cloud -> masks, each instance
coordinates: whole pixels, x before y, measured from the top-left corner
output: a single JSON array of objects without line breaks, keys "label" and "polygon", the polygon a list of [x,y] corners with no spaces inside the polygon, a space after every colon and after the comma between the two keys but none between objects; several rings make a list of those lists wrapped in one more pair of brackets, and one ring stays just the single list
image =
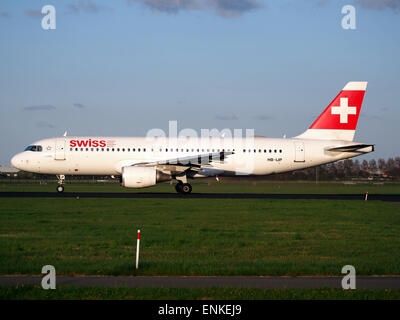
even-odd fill
[{"label": "cloud", "polygon": [[[302,0],[305,2],[310,2],[314,5],[318,7],[325,7],[332,1],[330,0]],[[289,2],[288,4],[290,4]]]},{"label": "cloud", "polygon": [[216,119],[219,120],[238,120],[237,116],[231,112],[227,112],[227,113],[216,115]]},{"label": "cloud", "polygon": [[259,120],[265,121],[266,120],[271,120],[275,119],[271,116],[263,114],[259,115],[256,115],[254,118],[254,119]]},{"label": "cloud", "polygon": [[385,9],[389,9],[393,10],[397,12],[400,12],[400,0],[355,0],[356,4],[369,9],[381,10]]},{"label": "cloud", "polygon": [[258,9],[263,7],[259,0],[127,0],[128,3],[138,3],[155,12],[160,12],[174,14],[181,12],[179,11],[202,10],[212,10],[222,17],[236,17],[253,10]]},{"label": "cloud", "polygon": [[54,128],[56,127],[52,124],[45,121],[40,121],[36,123],[36,127],[41,128]]},{"label": "cloud", "polygon": [[76,108],[81,109],[86,108],[86,106],[80,103],[75,103],[72,105]]},{"label": "cloud", "polygon": [[9,13],[5,11],[1,11],[0,13],[0,17],[5,18],[9,18],[10,16],[10,14]]},{"label": "cloud", "polygon": [[374,120],[382,120],[382,117],[378,115],[363,113],[361,113],[360,116],[362,118]]},{"label": "cloud", "polygon": [[257,0],[211,0],[210,2],[211,6],[215,9],[218,15],[225,17],[235,17],[240,16],[245,13],[251,11],[262,8],[264,6]]},{"label": "cloud", "polygon": [[42,17],[43,15],[41,11],[42,10],[25,10],[25,14],[30,17]]},{"label": "cloud", "polygon": [[140,3],[144,6],[152,10],[152,11],[168,13],[177,13],[182,10],[192,10],[199,9],[203,6],[196,0],[128,0],[128,3]]},{"label": "cloud", "polygon": [[323,7],[324,7],[328,5],[329,4],[329,0],[317,0],[316,4],[318,5],[316,6]]},{"label": "cloud", "polygon": [[[396,12],[400,12],[400,0],[354,0],[354,5],[374,10],[381,10],[388,9],[392,10]],[[319,7],[323,7],[329,4],[330,3],[335,3],[335,1],[329,0],[303,0],[306,1],[311,2],[315,5]]]},{"label": "cloud", "polygon": [[105,10],[110,10],[110,8],[100,5],[97,4],[89,0],[82,0],[80,1],[67,4],[67,9],[68,9],[67,13],[72,14],[81,13],[79,12],[88,13],[98,13]]},{"label": "cloud", "polygon": [[23,108],[24,111],[50,111],[56,109],[56,107],[52,105],[36,105],[32,106],[28,106]]}]

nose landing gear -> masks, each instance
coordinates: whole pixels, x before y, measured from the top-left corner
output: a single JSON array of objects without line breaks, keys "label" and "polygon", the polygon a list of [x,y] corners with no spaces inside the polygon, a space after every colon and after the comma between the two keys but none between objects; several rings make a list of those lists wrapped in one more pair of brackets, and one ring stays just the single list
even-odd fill
[{"label": "nose landing gear", "polygon": [[59,184],[56,189],[58,193],[63,193],[64,191],[64,185],[65,179],[65,175],[57,175],[58,180],[58,184]]}]

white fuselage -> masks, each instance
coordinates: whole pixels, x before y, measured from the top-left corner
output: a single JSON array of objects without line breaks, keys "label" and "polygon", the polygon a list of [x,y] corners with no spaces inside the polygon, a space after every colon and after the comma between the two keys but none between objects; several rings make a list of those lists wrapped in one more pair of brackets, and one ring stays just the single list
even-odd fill
[{"label": "white fuselage", "polygon": [[25,151],[13,157],[12,164],[21,170],[44,174],[69,175],[121,175],[123,167],[160,161],[214,153],[223,151],[234,152],[222,161],[201,166],[201,170],[194,173],[189,177],[193,178],[220,175],[265,175],[286,172],[324,164],[356,156],[360,154],[356,152],[333,152],[326,149],[353,144],[355,142],[338,140],[318,140],[293,138],[289,139],[259,138],[228,139],[222,138],[154,138],[132,137],[61,137],[41,140],[34,143],[35,146],[41,146],[40,151]]}]

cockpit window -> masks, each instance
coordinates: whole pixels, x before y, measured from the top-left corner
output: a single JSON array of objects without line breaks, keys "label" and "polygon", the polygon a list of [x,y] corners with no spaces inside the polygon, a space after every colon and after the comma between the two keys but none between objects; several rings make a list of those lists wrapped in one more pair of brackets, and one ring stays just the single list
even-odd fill
[{"label": "cockpit window", "polygon": [[25,150],[26,151],[41,152],[42,150],[42,146],[38,145],[30,145],[32,146],[28,146]]}]

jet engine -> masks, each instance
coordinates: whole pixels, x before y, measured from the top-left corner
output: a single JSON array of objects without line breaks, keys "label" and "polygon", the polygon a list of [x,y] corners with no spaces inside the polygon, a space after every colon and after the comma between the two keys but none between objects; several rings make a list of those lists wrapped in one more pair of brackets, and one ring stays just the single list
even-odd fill
[{"label": "jet engine", "polygon": [[153,186],[159,182],[168,181],[172,179],[171,175],[165,174],[153,167],[126,166],[122,168],[121,185],[128,188],[141,188]]}]

